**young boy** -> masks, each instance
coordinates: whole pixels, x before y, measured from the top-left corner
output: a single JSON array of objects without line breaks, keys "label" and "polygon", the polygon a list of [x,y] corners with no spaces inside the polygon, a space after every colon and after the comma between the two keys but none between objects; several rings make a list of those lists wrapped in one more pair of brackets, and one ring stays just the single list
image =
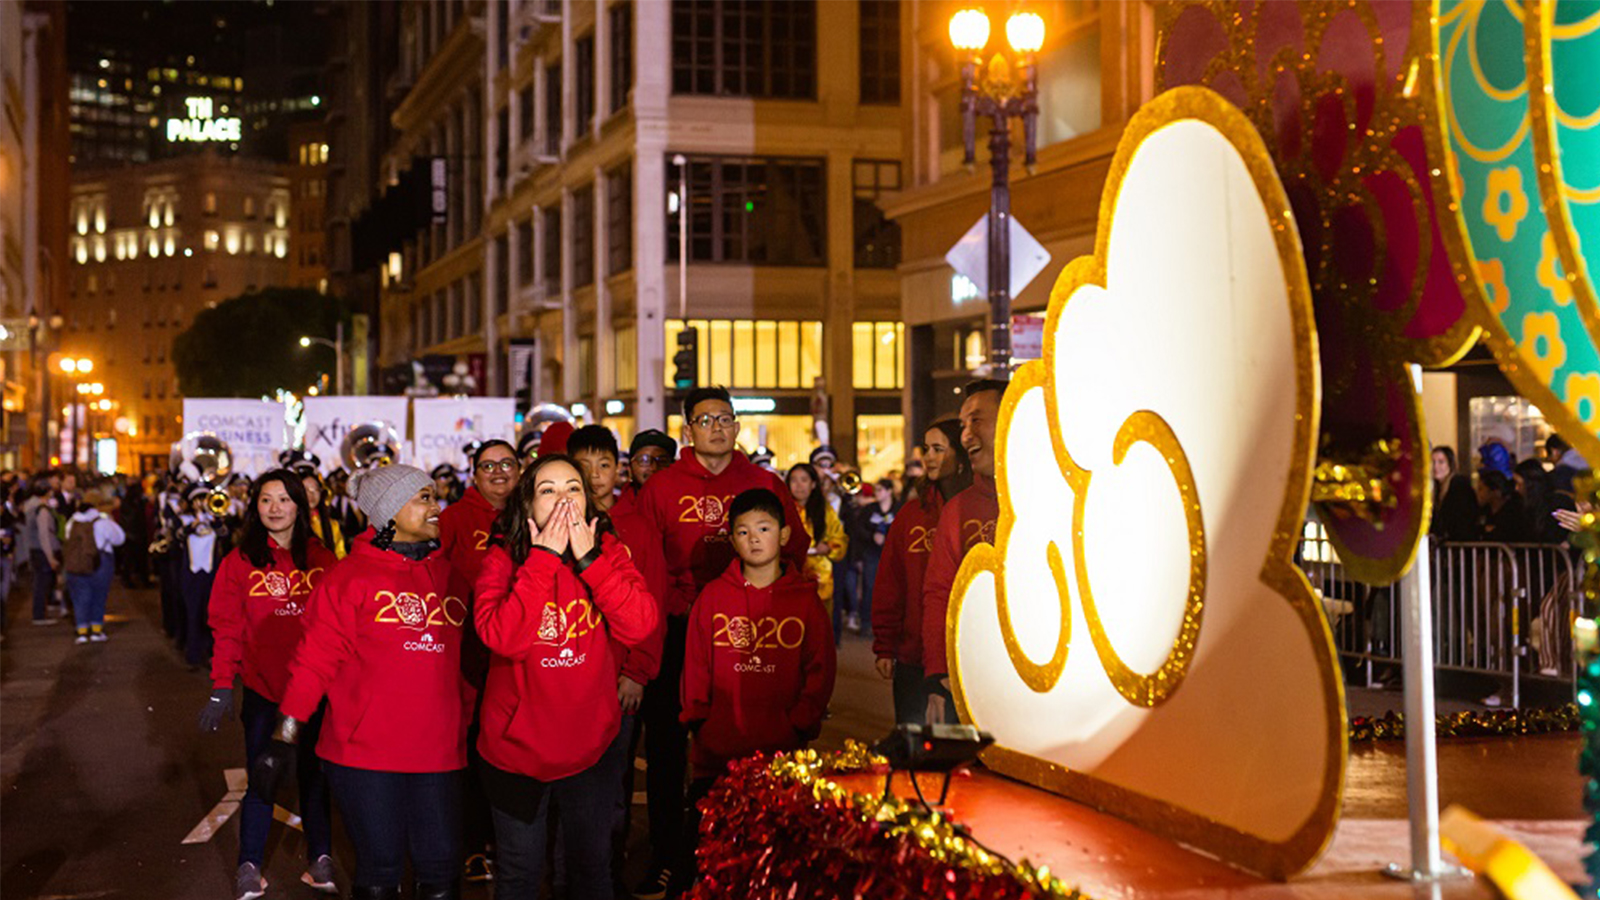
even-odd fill
[{"label": "young boy", "polygon": [[682,691],[682,720],[694,734],[691,757],[693,771],[686,836],[689,847],[681,871],[693,874],[693,847],[698,837],[698,803],[731,760],[756,753],[799,749],[818,734],[835,682],[836,660],[832,630],[813,580],[802,567],[783,564],[782,551],[790,536],[783,503],[773,491],[757,487],[736,495],[730,507],[731,541],[737,558],[721,576],[707,585],[693,605],[687,636]]}]

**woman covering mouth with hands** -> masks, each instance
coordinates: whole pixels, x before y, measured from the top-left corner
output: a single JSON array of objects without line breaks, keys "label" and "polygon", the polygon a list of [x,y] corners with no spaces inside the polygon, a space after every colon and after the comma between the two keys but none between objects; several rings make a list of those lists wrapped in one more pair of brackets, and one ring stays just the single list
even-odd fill
[{"label": "woman covering mouth with hands", "polygon": [[539,456],[524,472],[496,527],[497,543],[485,558],[475,589],[474,623],[492,655],[483,696],[478,750],[484,762],[482,777],[492,806],[498,854],[495,882],[496,900],[534,900],[542,887],[551,800],[560,806],[571,899],[611,898],[611,825],[620,784],[618,758],[626,752],[628,737],[622,730],[613,640],[632,648],[649,638],[659,623],[658,606],[604,513],[592,507],[587,483],[577,462],[562,454]]},{"label": "woman covering mouth with hands", "polygon": [[468,614],[468,591],[439,549],[439,509],[428,474],[411,466],[394,465],[365,469],[352,476],[350,489],[373,527],[356,542],[350,555],[323,578],[312,595],[309,627],[290,666],[288,685],[279,708],[283,715],[271,747],[251,769],[251,791],[269,800],[290,760],[302,726],[326,696],[327,707],[317,748],[356,852],[353,897],[368,900],[397,899],[408,849],[420,900],[450,900],[459,896],[461,774],[466,764],[465,732],[474,694],[459,669],[464,627]]}]

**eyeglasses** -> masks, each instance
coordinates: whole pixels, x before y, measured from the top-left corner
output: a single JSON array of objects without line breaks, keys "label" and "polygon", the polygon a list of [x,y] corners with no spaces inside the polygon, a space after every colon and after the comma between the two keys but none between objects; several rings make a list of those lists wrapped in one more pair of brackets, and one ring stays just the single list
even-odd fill
[{"label": "eyeglasses", "polygon": [[733,414],[721,414],[715,415],[707,413],[696,417],[691,420],[692,424],[703,429],[710,429],[714,425],[725,429],[731,427],[737,419]]},{"label": "eyeglasses", "polygon": [[489,474],[497,471],[508,473],[515,471],[519,465],[515,458],[508,458],[497,461],[487,460],[478,462],[475,468],[478,473]]},{"label": "eyeglasses", "polygon": [[647,455],[638,455],[631,458],[630,465],[633,467],[660,467],[667,464],[667,459],[665,456]]}]

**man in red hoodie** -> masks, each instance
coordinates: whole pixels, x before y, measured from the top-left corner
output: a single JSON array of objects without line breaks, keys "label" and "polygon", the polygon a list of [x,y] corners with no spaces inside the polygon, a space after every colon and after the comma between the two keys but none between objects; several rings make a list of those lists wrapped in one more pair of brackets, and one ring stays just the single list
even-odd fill
[{"label": "man in red hoodie", "polygon": [[946,645],[946,616],[955,577],[967,552],[980,543],[993,543],[999,510],[995,482],[995,432],[1001,402],[1008,382],[985,378],[968,384],[963,391],[964,398],[959,417],[962,426],[961,443],[969,457],[974,475],[973,484],[950,500],[941,511],[924,581],[923,620],[923,661],[929,689],[927,722],[942,723],[953,710],[950,700]]},{"label": "man in red hoodie", "polygon": [[645,724],[648,806],[653,863],[645,880],[634,893],[642,900],[656,900],[667,895],[673,861],[681,859],[687,736],[680,722],[679,689],[688,612],[702,589],[725,572],[736,557],[729,539],[728,509],[735,496],[751,488],[766,488],[780,497],[789,534],[782,555],[802,569],[808,543],[805,529],[783,482],[775,474],[756,467],[736,446],[739,427],[728,391],[719,387],[701,387],[687,394],[682,405],[691,446],[683,448],[676,463],[652,476],[638,496],[638,510],[654,532],[662,537],[670,584],[662,603],[668,619],[659,675],[647,686],[641,709]]},{"label": "man in red hoodie", "polygon": [[[439,517],[440,553],[449,559],[452,571],[475,595],[477,579],[487,553],[494,525],[516,485],[522,467],[511,444],[501,439],[486,440],[474,448],[470,461],[473,481],[460,500],[447,506]],[[469,882],[482,882],[492,877],[490,847],[494,841],[489,804],[476,777],[465,781],[463,804],[464,845],[467,853],[464,876]],[[478,636],[470,616],[464,626],[463,649],[463,672],[481,693],[485,681],[489,655]],[[473,719],[468,735],[468,750],[472,766],[477,767],[478,710],[474,710]]]},{"label": "man in red hoodie", "polygon": [[717,580],[706,586],[694,605],[688,634],[682,688],[682,721],[694,731],[693,773],[681,884],[693,883],[693,851],[700,819],[695,807],[730,760],[756,753],[799,749],[818,735],[835,682],[836,658],[831,625],[817,591],[817,585],[802,565],[787,564],[779,557],[791,535],[778,494],[763,488],[741,492],[731,503],[732,542],[738,557]]},{"label": "man in red hoodie", "polygon": [[639,494],[649,479],[670,465],[678,451],[676,442],[660,430],[647,429],[635,435],[630,445],[630,455],[626,482],[619,491],[616,507],[631,509],[636,506]]}]

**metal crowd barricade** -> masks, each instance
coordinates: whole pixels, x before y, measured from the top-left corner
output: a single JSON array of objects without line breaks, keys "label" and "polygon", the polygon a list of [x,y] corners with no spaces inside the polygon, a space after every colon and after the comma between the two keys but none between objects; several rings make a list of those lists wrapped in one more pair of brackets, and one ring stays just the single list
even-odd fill
[{"label": "metal crowd barricade", "polygon": [[[1486,674],[1508,680],[1511,706],[1520,706],[1524,677],[1529,674],[1572,681],[1576,674],[1570,627],[1581,577],[1581,561],[1566,545],[1477,543],[1428,543],[1432,563],[1435,665],[1437,669]],[[1370,687],[1397,678],[1401,666],[1399,632],[1401,613],[1398,585],[1377,586],[1360,583],[1346,573],[1319,523],[1307,522],[1297,562],[1322,597],[1339,655],[1354,668],[1354,678]]]}]

